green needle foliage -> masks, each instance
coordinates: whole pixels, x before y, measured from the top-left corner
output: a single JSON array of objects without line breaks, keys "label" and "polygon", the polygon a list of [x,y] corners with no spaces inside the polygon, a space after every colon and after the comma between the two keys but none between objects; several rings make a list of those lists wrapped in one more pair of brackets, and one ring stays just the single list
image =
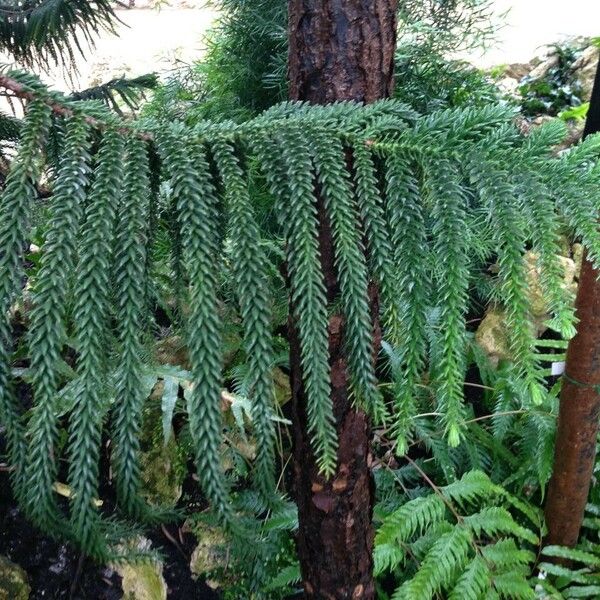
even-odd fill
[{"label": "green needle foliage", "polygon": [[325,211],[331,223],[335,249],[335,259],[340,287],[340,294],[346,321],[346,340],[349,370],[351,378],[351,386],[356,404],[379,420],[383,417],[384,409],[381,399],[378,394],[372,356],[372,328],[369,304],[368,273],[364,249],[361,239],[358,210],[354,200],[350,177],[346,165],[346,157],[342,141],[335,135],[317,131],[314,135],[314,161],[318,179],[324,198]]},{"label": "green needle foliage", "polygon": [[266,258],[260,247],[260,232],[253,215],[253,209],[244,171],[231,144],[220,140],[213,145],[214,156],[219,168],[224,187],[230,222],[230,236],[233,246],[233,254],[237,259],[232,266],[235,286],[244,326],[245,343],[251,377],[249,388],[258,447],[258,454],[256,462],[257,482],[265,497],[269,499],[275,486],[273,469],[274,459],[275,428],[273,418],[274,391],[271,373],[274,360],[270,327],[270,308],[271,302]]},{"label": "green needle foliage", "polygon": [[135,137],[129,137],[124,166],[125,174],[115,237],[115,270],[116,318],[118,325],[119,352],[115,402],[113,412],[115,450],[113,454],[118,497],[120,503],[129,514],[139,517],[145,512],[138,493],[140,487],[139,436],[144,400],[142,378],[144,363],[143,336],[148,323],[146,297],[146,250],[149,221],[149,170],[147,144]]},{"label": "green needle foliage", "polygon": [[326,291],[320,266],[317,211],[310,149],[298,128],[294,128],[290,131],[281,133],[280,145],[285,163],[287,179],[277,180],[276,185],[285,187],[278,192],[279,199],[288,198],[287,206],[281,206],[287,243],[287,260],[291,283],[291,298],[300,338],[301,358],[305,389],[308,399],[307,413],[309,431],[312,435],[320,469],[328,475],[335,471],[337,442],[334,424],[333,408],[330,401],[330,373],[328,357],[328,328]]},{"label": "green needle foliage", "polygon": [[84,550],[91,554],[100,554],[103,541],[99,538],[98,515],[95,505],[98,495],[99,461],[103,422],[109,408],[106,391],[107,382],[111,268],[114,260],[113,243],[116,210],[122,191],[124,138],[115,128],[106,131],[96,158],[93,183],[90,190],[80,235],[79,261],[76,275],[74,317],[77,359],[78,386],[69,425],[69,485],[72,491],[71,512],[71,524],[75,535]]},{"label": "green needle foliage", "polygon": [[392,361],[395,385],[395,435],[399,454],[405,454],[407,435],[410,430],[415,405],[416,387],[420,382],[426,354],[426,336],[429,277],[427,266],[430,261],[427,237],[418,182],[413,174],[414,169],[406,158],[391,155],[387,158],[386,185],[387,217],[390,224],[399,308],[398,331],[390,339],[393,345],[401,347],[401,359]]},{"label": "green needle foliage", "polygon": [[81,115],[67,120],[65,126],[64,148],[55,184],[46,238],[47,250],[43,255],[38,279],[34,290],[29,343],[31,361],[32,385],[37,402],[29,423],[29,449],[27,459],[27,484],[26,488],[29,512],[32,520],[44,529],[57,531],[61,524],[53,487],[57,477],[59,451],[57,445],[59,432],[56,414],[56,398],[61,382],[62,355],[67,335],[65,328],[65,317],[69,294],[69,282],[75,263],[77,235],[86,197],[86,189],[90,174],[89,129]]},{"label": "green needle foliage", "polygon": [[73,65],[78,52],[83,55],[83,46],[92,44],[94,36],[104,29],[114,34],[114,25],[118,22],[111,0],[26,0],[19,2],[8,0],[0,5],[0,48],[9,54],[19,63],[26,67],[57,65]]},{"label": "green needle foliage", "polygon": [[13,395],[10,373],[11,334],[12,326],[9,312],[13,301],[22,287],[23,267],[23,254],[27,240],[28,220],[32,203],[36,195],[35,183],[42,171],[41,149],[50,125],[50,110],[43,100],[30,102],[26,115],[26,121],[21,133],[20,152],[18,157],[14,160],[4,188],[0,210],[0,419],[7,431],[9,456],[11,463],[17,467],[12,475],[18,497],[22,494],[23,468],[26,452],[23,428],[18,404]]},{"label": "green needle foliage", "polygon": [[[599,138],[591,137],[570,153],[555,157],[551,149],[565,132],[553,125],[527,137],[519,133],[510,108],[499,106],[439,111],[425,117],[391,99],[368,106],[348,102],[322,107],[286,102],[243,124],[203,122],[192,128],[182,123],[147,121],[145,134],[96,107],[51,94],[29,75],[11,73],[33,97],[21,133],[20,146],[0,202],[0,417],[10,436],[10,459],[18,491],[20,481],[37,482],[23,502],[38,524],[51,530],[64,518],[51,495],[60,455],[56,439],[56,398],[70,385],[68,450],[71,536],[89,553],[106,556],[109,523],[97,511],[100,448],[105,422],[111,423],[113,472],[120,510],[144,518],[146,509],[139,499],[139,428],[144,396],[141,380],[149,322],[146,296],[155,273],[147,247],[152,220],[150,175],[156,175],[152,188],[165,190],[174,237],[169,246],[181,280],[174,287],[185,331],[193,383],[186,394],[188,430],[198,477],[205,494],[229,526],[237,524],[221,462],[224,315],[231,314],[221,271],[229,272],[243,329],[251,415],[257,438],[256,483],[265,495],[272,489],[274,456],[272,306],[269,290],[270,269],[250,188],[258,183],[268,188],[276,220],[269,231],[283,241],[291,308],[298,333],[306,416],[313,450],[322,473],[333,475],[338,459],[329,365],[329,318],[342,316],[349,378],[355,403],[379,420],[389,417],[400,454],[406,451],[414,429],[424,432],[415,411],[417,395],[430,382],[447,440],[459,445],[467,428],[463,384],[469,346],[466,325],[474,279],[488,271],[495,302],[504,306],[511,331],[512,380],[519,383],[518,401],[525,407],[538,403],[544,373],[535,357],[535,341],[526,299],[525,251],[536,253],[551,300],[554,320],[568,336],[573,330],[573,312],[562,288],[554,254],[564,229],[582,240],[595,264],[600,267],[600,234],[597,228],[600,195]],[[27,217],[35,201],[35,183],[45,169],[42,152],[50,120],[50,105],[58,103],[76,114],[56,114],[64,140],[57,169],[50,171],[54,194],[40,273],[33,279],[34,307],[30,337],[33,410],[24,415],[11,392],[11,309],[23,286],[22,258],[30,230]],[[472,549],[471,539],[510,526],[506,513],[488,511],[458,530],[440,530],[422,569],[446,569],[425,592],[431,596],[447,586]],[[378,392],[372,347],[373,325],[369,307],[371,281],[381,289],[383,332],[391,351],[397,401],[385,403]],[[318,227],[322,214],[329,219],[339,286],[326,290]],[[68,310],[70,270],[75,270],[73,310]],[[150,174],[149,150],[156,151],[159,171]],[[74,372],[62,362],[69,349],[75,357]],[[459,589],[486,569],[479,563]],[[98,142],[90,151],[91,128]],[[451,564],[437,559],[449,555]]]},{"label": "green needle foliage", "polygon": [[190,430],[195,450],[197,471],[204,490],[210,500],[227,522],[231,522],[231,508],[226,485],[220,463],[220,447],[222,427],[221,406],[222,364],[221,331],[221,316],[219,312],[217,292],[217,270],[220,261],[216,190],[211,179],[205,148],[197,141],[186,139],[186,132],[181,129],[164,136],[160,149],[165,161],[165,166],[170,177],[177,206],[182,237],[183,258],[190,285],[189,296],[191,311],[187,324],[188,344],[194,382],[194,387],[188,400],[188,411],[190,422]]}]

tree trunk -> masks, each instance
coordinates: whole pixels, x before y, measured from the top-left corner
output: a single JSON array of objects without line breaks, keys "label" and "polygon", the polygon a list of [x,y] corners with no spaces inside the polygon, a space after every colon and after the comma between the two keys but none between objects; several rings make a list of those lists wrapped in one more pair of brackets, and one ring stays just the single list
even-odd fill
[{"label": "tree trunk", "polygon": [[[576,313],[579,320],[577,334],[569,343],[566,360],[565,375],[562,382],[553,472],[548,491],[545,513],[548,530],[546,543],[573,546],[577,543],[586,505],[595,461],[600,408],[600,276],[584,254],[576,303]],[[600,131],[600,68],[599,64],[583,137]]]},{"label": "tree trunk", "polygon": [[[339,440],[338,465],[335,476],[328,480],[319,475],[310,446],[310,436],[307,431],[306,404],[303,391],[298,339],[292,322],[290,326],[291,365],[294,419],[294,468],[296,497],[299,513],[298,551],[306,597],[329,599],[373,599],[375,595],[372,567],[373,532],[371,524],[374,492],[370,466],[370,426],[365,414],[352,408],[348,393],[346,363],[343,348],[343,318],[334,314],[329,321],[332,398]],[[396,0],[289,0],[289,70],[290,98],[323,104],[341,100],[371,101],[387,97],[392,91],[396,25]],[[334,299],[338,288],[331,231],[323,206],[319,200],[321,263],[329,300]],[[379,348],[380,336],[377,321],[377,290],[371,289],[371,306],[374,322],[374,357]]]}]

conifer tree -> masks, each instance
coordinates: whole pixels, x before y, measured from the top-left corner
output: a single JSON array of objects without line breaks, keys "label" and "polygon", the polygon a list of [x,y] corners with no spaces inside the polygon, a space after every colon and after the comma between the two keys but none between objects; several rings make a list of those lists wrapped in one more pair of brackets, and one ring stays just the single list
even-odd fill
[{"label": "conifer tree", "polygon": [[[266,184],[277,222],[271,224],[284,244],[290,315],[296,495],[300,519],[299,550],[305,594],[309,597],[373,598],[372,551],[372,501],[370,425],[388,420],[402,454],[413,439],[414,398],[427,373],[440,427],[453,447],[462,441],[466,427],[463,391],[470,285],[491,260],[497,261],[498,272],[489,276],[495,300],[505,307],[514,362],[512,372],[526,408],[540,401],[543,377],[535,355],[533,325],[528,305],[525,251],[531,248],[539,257],[542,286],[549,292],[554,325],[565,335],[571,333],[573,312],[565,301],[556,262],[558,232],[567,225],[583,240],[592,268],[600,267],[600,235],[596,223],[600,206],[600,138],[591,136],[570,153],[555,157],[550,150],[565,136],[564,124],[552,123],[524,137],[514,123],[514,110],[504,105],[438,111],[424,116],[397,100],[384,99],[392,89],[395,6],[393,0],[329,2],[290,1],[290,87],[294,99],[243,123],[202,121],[195,126],[158,117],[141,123],[122,120],[96,104],[78,101],[47,89],[36,77],[17,71],[0,74],[0,85],[27,102],[17,151],[0,198],[0,422],[7,432],[12,482],[19,503],[38,526],[55,535],[64,535],[101,561],[112,558],[123,532],[100,506],[102,435],[109,432],[118,515],[144,519],[147,510],[140,498],[139,431],[144,401],[139,384],[148,355],[143,346],[149,330],[147,296],[153,274],[150,230],[168,210],[178,234],[165,245],[178,262],[176,289],[189,356],[191,381],[181,405],[197,476],[204,493],[230,533],[243,533],[221,461],[223,361],[222,334],[224,316],[235,313],[242,327],[248,372],[248,397],[257,445],[254,478],[263,497],[274,488],[273,309],[268,287],[270,268],[251,192],[253,183]],[[44,174],[52,190],[38,271],[26,272],[25,252],[32,235],[37,183]],[[377,388],[375,361],[383,334],[398,351],[392,364],[398,394],[383,400]],[[14,307],[31,288],[33,308],[27,337],[14,336]],[[57,501],[53,487],[65,462],[72,494],[67,509]],[[23,408],[13,385],[19,377],[32,384],[31,410]],[[31,358],[26,371],[14,369],[15,349]],[[164,196],[148,198],[149,176]],[[438,546],[419,583],[434,566]],[[459,532],[444,541],[465,541]]]}]

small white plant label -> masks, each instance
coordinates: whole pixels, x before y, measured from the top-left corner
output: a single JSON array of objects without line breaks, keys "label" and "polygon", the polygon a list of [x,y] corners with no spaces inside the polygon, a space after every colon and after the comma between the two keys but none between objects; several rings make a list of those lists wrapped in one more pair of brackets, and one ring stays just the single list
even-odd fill
[{"label": "small white plant label", "polygon": [[560,361],[558,362],[553,362],[551,366],[551,375],[554,376],[558,376],[563,374],[565,370],[565,361]]}]

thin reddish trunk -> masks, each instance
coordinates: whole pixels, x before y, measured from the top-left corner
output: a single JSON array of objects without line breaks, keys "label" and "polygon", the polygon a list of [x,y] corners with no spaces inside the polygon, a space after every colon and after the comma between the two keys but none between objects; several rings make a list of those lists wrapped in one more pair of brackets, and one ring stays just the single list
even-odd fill
[{"label": "thin reddish trunk", "polygon": [[[545,512],[548,529],[547,543],[569,546],[576,545],[584,515],[594,466],[600,413],[600,315],[600,274],[584,256],[580,277],[576,305],[578,319],[577,334],[569,343],[564,377],[562,383],[553,473],[549,486]],[[600,69],[599,65],[583,137],[600,131]]]},{"label": "thin reddish trunk", "polygon": [[[338,467],[335,476],[328,480],[319,475],[311,449],[306,419],[306,404],[302,386],[298,342],[292,322],[290,329],[292,385],[294,413],[294,464],[296,496],[299,513],[298,551],[306,597],[330,599],[373,599],[375,595],[372,567],[373,532],[372,528],[373,484],[370,469],[370,426],[365,414],[352,408],[348,393],[346,363],[343,348],[343,318],[334,314],[329,321],[332,398],[339,440]],[[393,85],[393,60],[396,26],[396,0],[289,0],[289,64],[290,98],[323,104],[339,100],[355,100],[369,102],[389,96]],[[329,300],[333,300],[338,291],[331,231],[321,201],[319,204],[321,262]],[[371,304],[374,321],[374,353],[379,350],[380,337],[377,321],[377,293],[372,289]]]}]

